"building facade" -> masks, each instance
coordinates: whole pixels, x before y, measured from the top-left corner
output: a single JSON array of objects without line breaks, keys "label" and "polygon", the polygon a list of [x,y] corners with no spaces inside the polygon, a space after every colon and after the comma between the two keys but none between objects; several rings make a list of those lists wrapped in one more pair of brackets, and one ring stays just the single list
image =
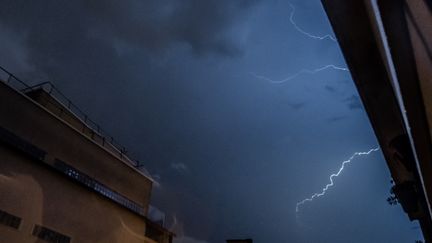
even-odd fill
[{"label": "building facade", "polygon": [[46,84],[30,87],[21,82],[9,72],[0,84],[0,242],[72,242],[130,242],[167,243],[172,242],[174,235],[163,227],[163,219],[149,219],[151,189],[154,182],[145,171],[137,169],[137,164],[126,155],[125,150],[116,145],[114,140],[103,133],[98,125],[94,124],[67,99],[63,100],[64,96],[55,95],[58,91],[51,84]]}]

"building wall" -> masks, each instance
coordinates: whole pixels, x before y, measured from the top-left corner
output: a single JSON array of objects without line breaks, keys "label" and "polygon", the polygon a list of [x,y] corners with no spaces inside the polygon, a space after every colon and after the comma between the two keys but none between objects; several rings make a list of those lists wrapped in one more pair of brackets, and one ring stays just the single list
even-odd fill
[{"label": "building wall", "polygon": [[[69,124],[64,122],[61,117],[19,92],[0,81],[0,130],[5,130],[46,152],[45,157],[41,160],[30,157],[21,151],[0,141],[0,210],[22,218],[21,226],[17,230],[0,224],[0,242],[45,242],[32,235],[35,224],[43,226],[72,238],[72,242],[137,242],[156,243],[146,236],[146,231],[156,227],[158,242],[171,242],[172,234],[165,229],[152,223],[147,219],[113,201],[97,192],[83,186],[64,174],[53,168],[57,159],[71,166],[119,194],[127,198],[142,207],[146,214],[149,204],[152,185],[152,180],[125,161],[118,157],[113,151],[102,146],[94,140],[84,131],[77,129],[77,124]],[[0,136],[5,136],[3,131]]]},{"label": "building wall", "polygon": [[25,96],[18,93],[0,81],[0,96],[2,100],[8,102],[0,102],[0,126],[12,132],[21,138],[35,145],[41,149],[47,152],[46,163],[50,164],[54,163],[54,159],[57,158],[69,164],[142,206],[147,209],[149,203],[152,185],[152,181],[130,165],[121,160],[108,150],[102,147],[73,127],[67,124],[46,109]]},{"label": "building wall", "polygon": [[[86,118],[79,118],[64,106],[55,98],[48,93],[42,88],[33,90],[26,93],[26,95],[30,97],[39,104],[48,110],[53,114],[77,130],[81,132],[81,134],[86,136],[94,142],[105,148],[115,156],[119,157],[124,161],[130,164],[134,164],[136,162],[131,161],[128,157],[112,144],[110,142],[110,138],[106,138],[101,135],[98,131],[94,129],[89,127],[82,119]],[[92,123],[94,127],[95,124]],[[70,108],[73,109],[74,107]]]},{"label": "building wall", "polygon": [[0,209],[23,219],[19,230],[0,225],[0,242],[43,242],[31,234],[35,224],[46,227],[68,236],[75,242],[153,242],[144,237],[146,224],[143,218],[78,184],[74,183],[68,178],[41,162],[24,156],[21,152],[13,150],[7,147],[0,146]]},{"label": "building wall", "polygon": [[[413,0],[409,1],[406,1],[406,6],[407,10],[406,13],[410,12],[412,14],[406,14],[410,37],[412,44],[414,57],[421,88],[421,90],[425,107],[425,111],[428,119],[429,127],[432,128],[432,84],[431,80],[432,74],[432,28],[431,24],[432,18],[432,14],[429,8],[427,1],[421,0]],[[430,133],[432,137],[432,129],[429,129]]]}]

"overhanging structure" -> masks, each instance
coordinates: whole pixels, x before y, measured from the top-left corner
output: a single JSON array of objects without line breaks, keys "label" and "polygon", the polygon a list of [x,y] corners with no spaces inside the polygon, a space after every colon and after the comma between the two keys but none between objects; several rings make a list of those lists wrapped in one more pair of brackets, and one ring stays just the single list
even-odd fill
[{"label": "overhanging structure", "polygon": [[382,150],[394,182],[393,191],[397,200],[401,205],[411,220],[419,220],[426,242],[432,242],[432,219],[431,215],[432,189],[432,141],[431,137],[432,117],[432,1],[428,0],[322,0],[324,6],[341,48]]}]

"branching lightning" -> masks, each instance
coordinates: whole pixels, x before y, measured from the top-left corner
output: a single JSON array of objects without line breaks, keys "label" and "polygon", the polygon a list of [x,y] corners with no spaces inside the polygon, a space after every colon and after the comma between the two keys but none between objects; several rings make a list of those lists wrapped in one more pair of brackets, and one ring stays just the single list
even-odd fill
[{"label": "branching lightning", "polygon": [[325,186],[322,190],[322,191],[318,193],[314,193],[313,195],[308,198],[304,199],[296,204],[296,215],[299,211],[300,207],[304,204],[309,201],[310,202],[319,197],[324,196],[328,189],[334,185],[333,177],[338,177],[342,172],[344,170],[345,164],[351,163],[353,159],[357,157],[357,156],[368,155],[371,153],[379,150],[379,146],[366,152],[356,152],[348,159],[342,162],[341,166],[337,172],[338,173],[331,174],[329,178],[330,182],[330,183]]},{"label": "branching lightning", "polygon": [[335,37],[334,37],[329,34],[322,36],[317,36],[305,31],[297,25],[295,21],[294,20],[295,8],[293,4],[289,3],[290,6],[292,10],[290,14],[290,18],[289,19],[291,23],[297,31],[313,39],[321,40],[328,39],[329,39],[335,42],[337,41]]},{"label": "branching lightning", "polygon": [[270,78],[260,75],[254,74],[256,73],[251,73],[254,77],[274,84],[281,84],[296,78],[301,75],[304,74],[315,74],[321,71],[328,70],[326,69],[331,69],[341,71],[349,71],[348,68],[336,66],[336,65],[331,64],[322,67],[311,70],[312,69],[303,69],[296,73],[285,78],[281,80],[274,80]]},{"label": "branching lightning", "polygon": [[[310,70],[312,69],[303,69],[296,73],[281,80],[274,80],[265,76],[254,74],[256,73],[250,73],[256,78],[261,79],[269,82],[275,84],[281,84],[293,79],[294,79],[303,74],[314,74],[318,72],[330,69],[341,71],[349,71],[348,68],[342,67],[337,66],[333,64],[330,64],[316,69]],[[329,34],[322,36],[318,36],[310,33],[302,29],[294,20],[295,10],[296,10],[294,5],[290,3],[289,4],[291,11],[289,19],[290,22],[296,30],[302,34],[306,35],[308,37],[313,39],[322,40],[329,39],[335,42],[337,41],[335,37],[334,37]]]},{"label": "branching lightning", "polygon": [[[356,157],[366,155],[379,150],[379,146],[366,152],[355,152],[351,157],[344,161],[342,163],[339,169],[336,173],[331,174],[329,178],[330,183],[327,184],[319,193],[315,193],[309,197],[297,202],[295,210],[297,215],[299,213],[300,207],[306,203],[306,202],[310,202],[319,197],[324,196],[329,189],[334,185],[334,178],[339,176],[343,172],[345,165],[352,162]],[[341,67],[333,64],[330,64],[325,66],[314,69],[302,69],[298,72],[287,77],[281,80],[275,80],[264,76],[251,73],[255,78],[259,79],[275,84],[281,84],[294,79],[304,74],[310,74],[312,75],[317,73],[328,69],[332,69],[338,71],[349,71],[349,69],[345,67]],[[294,17],[296,9],[293,4],[289,3],[291,10],[289,18],[290,22],[297,31],[306,36],[312,39],[320,40],[324,40],[328,39],[334,42],[337,42],[336,38],[329,34],[321,36],[315,35],[304,30],[294,21]]]}]

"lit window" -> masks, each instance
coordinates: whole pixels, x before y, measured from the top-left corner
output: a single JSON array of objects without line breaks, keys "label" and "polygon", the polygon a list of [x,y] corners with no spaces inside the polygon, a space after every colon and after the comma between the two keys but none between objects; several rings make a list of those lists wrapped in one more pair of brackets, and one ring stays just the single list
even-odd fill
[{"label": "lit window", "polygon": [[139,205],[116,192],[112,190],[85,174],[81,172],[61,161],[57,159],[54,165],[55,168],[69,177],[83,185],[97,192],[103,196],[127,208],[140,215],[145,216],[143,208]]}]

